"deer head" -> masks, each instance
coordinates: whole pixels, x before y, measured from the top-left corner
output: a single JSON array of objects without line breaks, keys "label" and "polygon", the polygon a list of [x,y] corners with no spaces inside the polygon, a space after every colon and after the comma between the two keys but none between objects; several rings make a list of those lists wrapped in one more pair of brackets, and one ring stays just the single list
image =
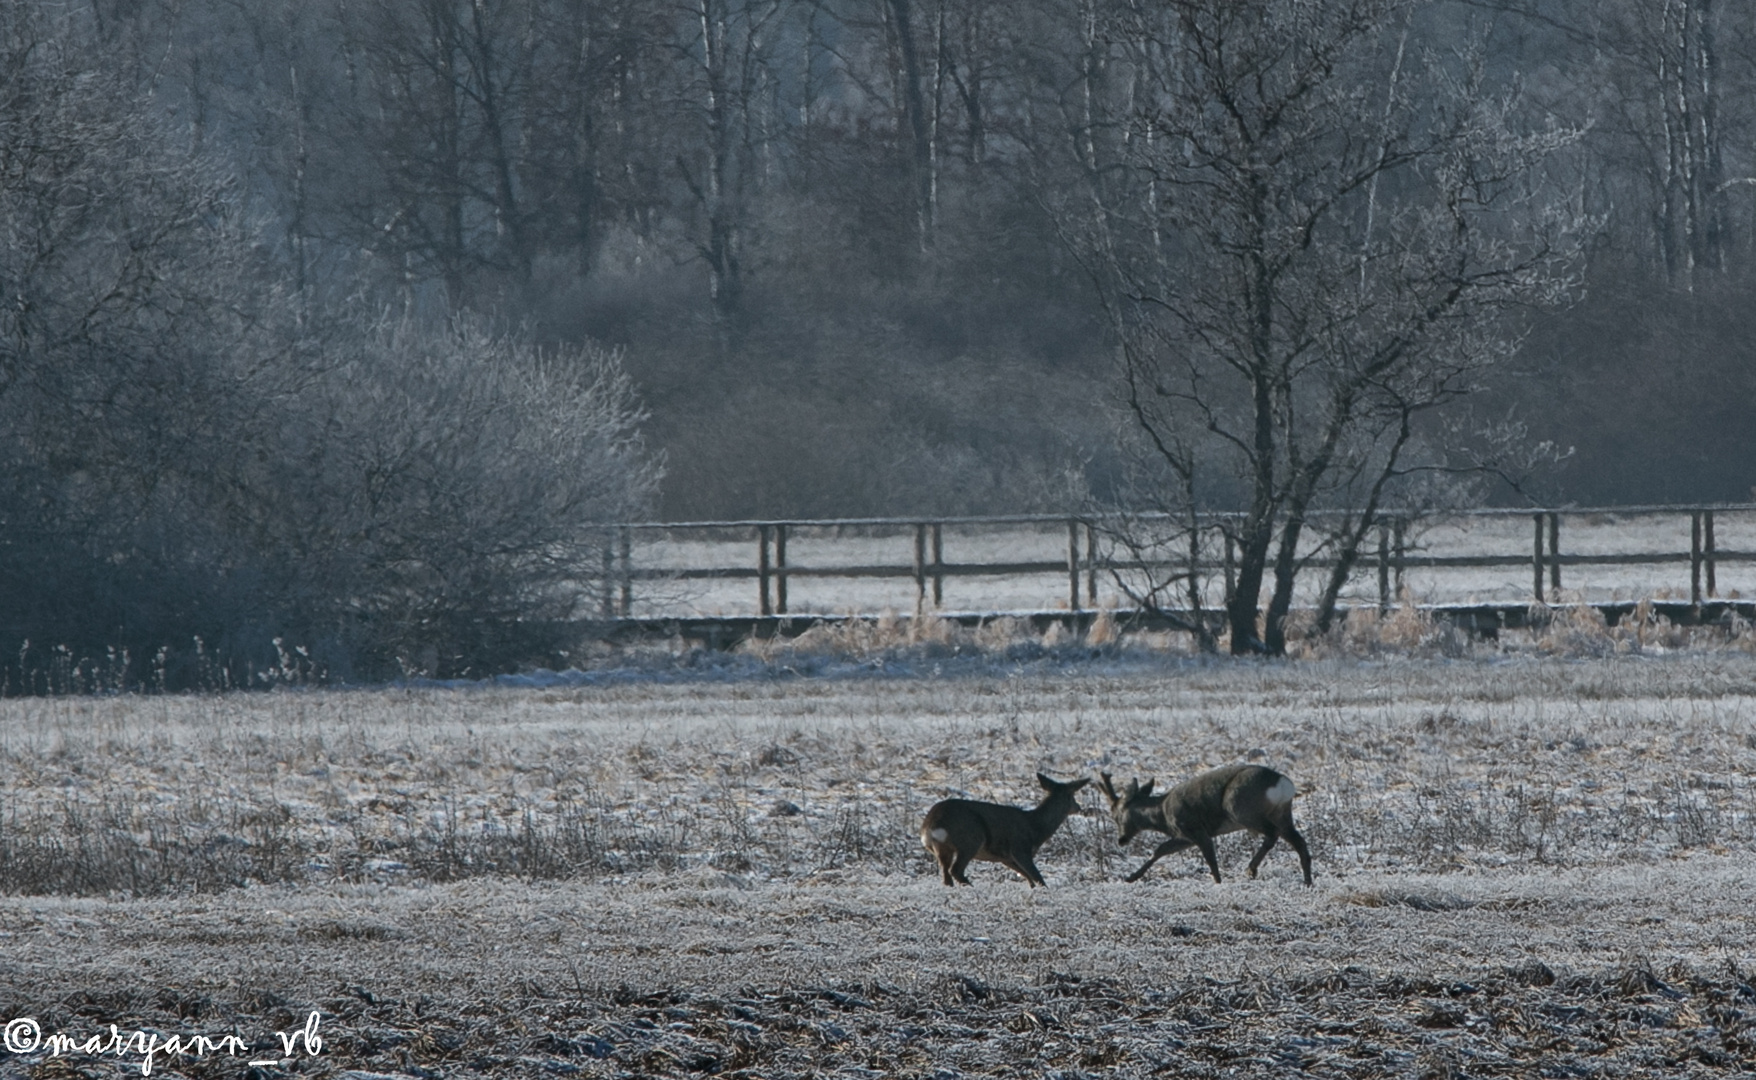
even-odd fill
[{"label": "deer head", "polygon": [[1159,796],[1154,796],[1155,779],[1150,779],[1142,786],[1137,780],[1131,779],[1119,795],[1109,774],[1101,773],[1101,784],[1110,808],[1110,814],[1118,829],[1118,845],[1124,846],[1141,831],[1151,827],[1145,813],[1159,801]]}]

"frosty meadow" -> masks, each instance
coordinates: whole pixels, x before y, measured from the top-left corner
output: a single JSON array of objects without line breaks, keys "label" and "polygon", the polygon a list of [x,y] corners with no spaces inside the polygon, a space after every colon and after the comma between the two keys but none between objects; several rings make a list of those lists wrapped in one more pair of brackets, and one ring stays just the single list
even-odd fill
[{"label": "frosty meadow", "polygon": [[[956,676],[657,680],[572,688],[8,700],[0,703],[0,942],[0,1011],[78,1035],[83,1027],[284,1030],[319,1009],[328,1066],[393,1075],[825,1076],[1258,1074],[1373,1077],[1482,1075],[1709,1076],[1747,1074],[1756,1048],[1756,866],[1756,661],[1729,653],[1582,661],[1218,663],[1125,657]],[[1308,890],[1288,859],[1244,877],[1250,846],[1219,840],[1220,886],[1201,862],[1168,860],[1145,882],[1126,883],[1113,822],[1087,797],[1039,849],[1053,889],[1034,889],[1003,867],[972,868],[973,889],[946,889],[919,837],[923,813],[942,798],[1023,803],[1032,776],[1177,776],[1244,761],[1297,778],[1299,828],[1322,872]],[[0,1076],[26,1075],[35,1059],[0,1056]]]}]

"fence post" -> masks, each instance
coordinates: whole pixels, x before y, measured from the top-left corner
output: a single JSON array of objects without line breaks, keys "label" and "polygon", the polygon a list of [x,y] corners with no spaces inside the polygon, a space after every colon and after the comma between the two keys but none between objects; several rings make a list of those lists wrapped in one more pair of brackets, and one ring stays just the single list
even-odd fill
[{"label": "fence post", "polygon": [[758,566],[759,588],[759,615],[766,618],[773,614],[770,590],[771,569],[770,560],[770,530],[768,525],[758,525],[759,551]]},{"label": "fence post", "polygon": [[1533,513],[1534,529],[1533,577],[1533,588],[1535,601],[1540,604],[1545,602],[1543,573],[1544,565],[1544,513]]},{"label": "fence post", "polygon": [[1706,593],[1709,598],[1716,597],[1716,563],[1715,554],[1716,548],[1714,532],[1714,511],[1708,510],[1703,513],[1704,539],[1704,554],[1706,573]]},{"label": "fence post", "polygon": [[615,574],[614,557],[614,547],[609,537],[605,537],[602,553],[602,578],[600,596],[600,614],[602,619],[606,621],[614,618],[614,578]]},{"label": "fence post", "polygon": [[1080,569],[1079,552],[1079,522],[1071,518],[1068,523],[1068,537],[1067,560],[1069,579],[1069,611],[1076,612],[1080,610],[1080,592],[1079,573]]},{"label": "fence post", "polygon": [[1378,527],[1378,565],[1377,570],[1379,601],[1379,611],[1381,615],[1389,611],[1390,566],[1389,561],[1389,526],[1381,521]]},{"label": "fence post", "polygon": [[1404,573],[1404,557],[1406,550],[1406,535],[1407,519],[1398,515],[1393,522],[1394,593],[1399,598],[1405,588]]},{"label": "fence post", "polygon": [[1549,553],[1551,557],[1550,568],[1550,583],[1553,589],[1558,593],[1562,584],[1558,545],[1559,523],[1559,514],[1552,511],[1549,515]]},{"label": "fence post", "polygon": [[935,608],[941,607],[943,602],[943,583],[944,579],[943,564],[942,524],[936,522],[931,525],[931,549],[933,572],[933,601]]},{"label": "fence post", "polygon": [[774,525],[775,536],[776,614],[785,615],[788,610],[787,541],[788,526],[784,524]]},{"label": "fence post", "polygon": [[624,619],[632,615],[632,593],[631,538],[632,530],[625,526],[620,531],[620,605],[620,614]]},{"label": "fence post", "polygon": [[1087,590],[1087,601],[1093,608],[1097,607],[1098,574],[1097,555],[1097,531],[1095,523],[1088,522],[1086,526]]},{"label": "fence post", "polygon": [[1229,606],[1235,590],[1235,567],[1234,540],[1230,531],[1222,526],[1224,543],[1223,574],[1225,589],[1225,604]]},{"label": "fence post", "polygon": [[1701,574],[1703,563],[1702,538],[1702,514],[1699,510],[1691,513],[1691,604],[1698,606],[1701,602]]},{"label": "fence post", "polygon": [[926,561],[927,525],[923,523],[915,525],[913,571],[917,590],[917,606],[924,606],[926,591]]}]

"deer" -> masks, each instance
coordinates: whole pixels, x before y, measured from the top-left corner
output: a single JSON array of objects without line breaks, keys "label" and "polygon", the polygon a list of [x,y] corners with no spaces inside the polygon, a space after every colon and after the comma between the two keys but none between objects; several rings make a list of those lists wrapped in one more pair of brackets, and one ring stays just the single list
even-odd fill
[{"label": "deer", "polygon": [[920,827],[921,842],[937,861],[944,885],[971,885],[964,872],[971,861],[998,862],[1018,873],[1033,887],[1047,886],[1034,862],[1034,854],[1050,838],[1076,808],[1076,793],[1091,781],[1087,777],[1062,784],[1039,772],[1036,779],[1048,794],[1034,809],[963,799],[945,799],[930,807]]},{"label": "deer", "polygon": [[1109,802],[1111,816],[1118,828],[1118,846],[1124,846],[1143,829],[1170,835],[1144,864],[1125,880],[1138,882],[1161,857],[1192,847],[1199,848],[1217,884],[1222,880],[1213,843],[1215,836],[1246,830],[1264,837],[1248,867],[1248,875],[1254,879],[1262,862],[1279,839],[1285,839],[1299,855],[1305,886],[1312,886],[1311,859],[1306,842],[1293,823],[1292,804],[1297,792],[1291,780],[1271,768],[1257,765],[1233,765],[1206,771],[1162,793],[1154,794],[1152,778],[1143,786],[1133,779],[1119,795],[1109,774],[1103,772],[1101,786]]}]

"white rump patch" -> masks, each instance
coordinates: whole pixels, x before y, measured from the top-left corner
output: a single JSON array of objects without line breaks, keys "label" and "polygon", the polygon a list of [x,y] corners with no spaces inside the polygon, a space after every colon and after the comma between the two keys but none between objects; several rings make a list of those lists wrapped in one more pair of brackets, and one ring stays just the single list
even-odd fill
[{"label": "white rump patch", "polygon": [[1277,805],[1283,805],[1292,801],[1296,794],[1296,790],[1292,782],[1283,775],[1276,783],[1265,792],[1266,799],[1271,803]]},{"label": "white rump patch", "polygon": [[943,828],[934,828],[927,834],[934,843],[944,843],[948,838],[949,834],[947,830]]}]

